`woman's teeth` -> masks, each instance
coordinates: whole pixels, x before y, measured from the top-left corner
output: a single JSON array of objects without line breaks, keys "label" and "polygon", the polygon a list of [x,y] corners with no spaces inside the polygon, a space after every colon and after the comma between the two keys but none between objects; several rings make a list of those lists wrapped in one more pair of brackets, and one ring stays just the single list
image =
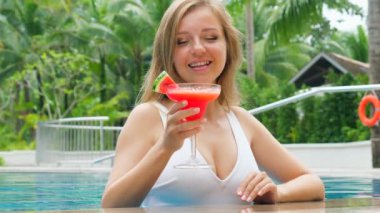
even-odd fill
[{"label": "woman's teeth", "polygon": [[208,61],[205,61],[203,62],[198,62],[189,64],[190,69],[191,68],[194,68],[208,65],[212,62]]}]

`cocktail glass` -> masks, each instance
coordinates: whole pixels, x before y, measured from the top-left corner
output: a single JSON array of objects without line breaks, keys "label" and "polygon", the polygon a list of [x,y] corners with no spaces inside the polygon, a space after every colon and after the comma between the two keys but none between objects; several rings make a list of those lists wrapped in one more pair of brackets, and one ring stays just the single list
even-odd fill
[{"label": "cocktail glass", "polygon": [[[204,115],[208,103],[217,99],[221,91],[221,87],[217,84],[195,83],[179,83],[167,86],[167,96],[172,100],[178,102],[186,100],[188,103],[182,110],[195,107],[199,108],[201,110],[198,114],[187,117],[185,121],[191,121],[201,119]],[[212,167],[210,165],[201,163],[196,159],[196,135],[194,134],[191,138],[191,154],[190,159],[183,163],[178,165],[173,166],[176,168],[186,169],[195,168],[203,168],[207,169]]]}]

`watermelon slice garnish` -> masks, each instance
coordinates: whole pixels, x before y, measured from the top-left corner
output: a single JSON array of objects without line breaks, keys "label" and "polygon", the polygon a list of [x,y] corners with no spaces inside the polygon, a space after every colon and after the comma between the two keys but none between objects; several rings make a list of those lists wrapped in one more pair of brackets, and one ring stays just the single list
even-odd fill
[{"label": "watermelon slice garnish", "polygon": [[167,89],[168,85],[175,84],[174,80],[170,77],[166,71],[162,71],[157,77],[154,82],[153,85],[153,91],[157,92],[158,93],[165,94],[167,93]]}]

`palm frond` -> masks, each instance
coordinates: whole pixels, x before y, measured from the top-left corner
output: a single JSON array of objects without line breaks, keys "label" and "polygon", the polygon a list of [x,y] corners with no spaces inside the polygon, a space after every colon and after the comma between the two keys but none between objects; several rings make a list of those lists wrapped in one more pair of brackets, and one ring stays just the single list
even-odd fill
[{"label": "palm frond", "polygon": [[316,23],[322,19],[322,10],[323,2],[319,0],[287,0],[282,2],[282,4],[277,7],[277,12],[273,18],[274,20],[271,26],[269,37],[271,44],[284,43],[288,43],[293,36],[293,35],[306,33],[311,30],[312,23]]}]

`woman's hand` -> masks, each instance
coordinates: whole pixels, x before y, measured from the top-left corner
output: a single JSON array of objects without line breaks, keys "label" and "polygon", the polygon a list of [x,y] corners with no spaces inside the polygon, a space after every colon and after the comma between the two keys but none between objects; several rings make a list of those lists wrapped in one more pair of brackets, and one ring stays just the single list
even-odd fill
[{"label": "woman's hand", "polygon": [[173,152],[181,148],[185,139],[201,131],[202,125],[206,121],[203,119],[192,121],[186,121],[186,117],[198,114],[200,110],[199,108],[191,108],[184,110],[180,110],[187,105],[187,101],[181,101],[183,102],[178,102],[173,105],[170,109],[168,113],[167,121],[163,136],[161,137],[161,141],[164,147],[169,150],[173,151]]},{"label": "woman's hand", "polygon": [[249,202],[253,201],[259,203],[276,203],[278,198],[277,191],[277,186],[265,172],[253,172],[248,175],[238,188],[237,195],[241,197],[242,200]]}]

